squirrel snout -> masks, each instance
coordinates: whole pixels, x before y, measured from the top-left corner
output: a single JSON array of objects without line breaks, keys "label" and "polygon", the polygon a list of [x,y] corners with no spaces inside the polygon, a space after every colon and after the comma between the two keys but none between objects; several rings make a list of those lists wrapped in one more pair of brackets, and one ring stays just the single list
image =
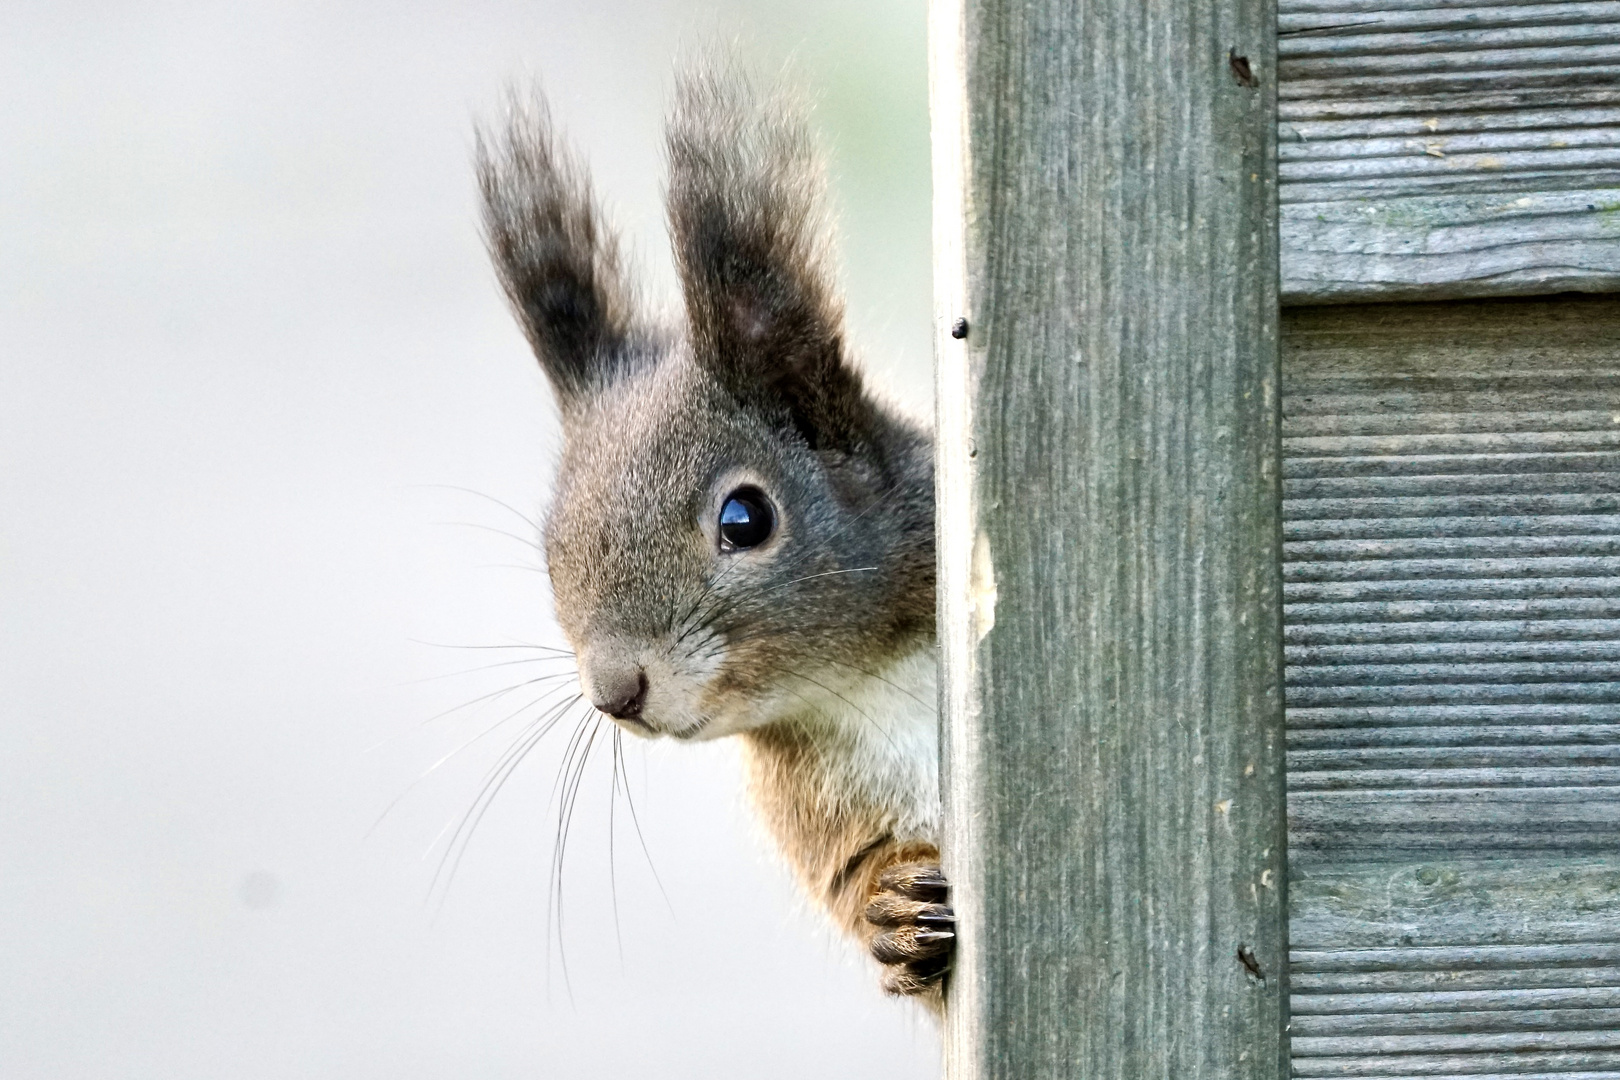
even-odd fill
[{"label": "squirrel snout", "polygon": [[603,670],[592,670],[591,695],[594,706],[600,711],[618,720],[639,720],[647,697],[648,683],[645,671],[637,664]]}]

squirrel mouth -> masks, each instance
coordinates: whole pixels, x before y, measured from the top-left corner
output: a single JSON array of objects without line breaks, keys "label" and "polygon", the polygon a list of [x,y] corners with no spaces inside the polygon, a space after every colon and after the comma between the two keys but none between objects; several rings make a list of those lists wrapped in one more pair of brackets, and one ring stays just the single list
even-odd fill
[{"label": "squirrel mouth", "polygon": [[710,727],[711,719],[705,716],[693,723],[678,730],[669,730],[662,733],[677,741],[688,741],[703,740]]},{"label": "squirrel mouth", "polygon": [[654,736],[661,734],[652,725],[639,715],[630,715],[621,717],[612,717],[616,722],[636,732],[649,736]]}]

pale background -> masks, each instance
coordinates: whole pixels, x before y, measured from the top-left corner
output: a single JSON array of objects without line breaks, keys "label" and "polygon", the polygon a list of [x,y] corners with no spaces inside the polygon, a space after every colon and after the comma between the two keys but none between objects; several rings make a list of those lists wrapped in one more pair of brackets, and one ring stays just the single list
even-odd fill
[{"label": "pale background", "polygon": [[0,1079],[381,1078],[920,1078],[938,1075],[933,1025],[877,993],[871,968],[807,911],[745,810],[733,747],[630,747],[631,789],[666,904],[618,804],[610,868],[608,759],[598,750],[580,792],[563,880],[569,991],[547,909],[563,731],[526,759],[483,820],[442,908],[429,900],[444,825],[464,812],[517,728],[506,725],[412,786],[419,773],[511,709],[436,713],[517,681],[507,668],[451,676],[500,654],[432,646],[556,640],[540,575],[522,521],[468,488],[534,514],[543,506],[556,432],[549,394],[498,298],[476,234],[469,132],[514,76],[539,73],[644,266],[652,292],[670,298],[658,188],[659,124],[674,57],[696,44],[734,37],[768,71],[792,56],[829,146],[854,338],[883,380],[917,411],[928,410],[928,186],[923,0],[288,3],[85,3],[6,0],[0,42]]}]

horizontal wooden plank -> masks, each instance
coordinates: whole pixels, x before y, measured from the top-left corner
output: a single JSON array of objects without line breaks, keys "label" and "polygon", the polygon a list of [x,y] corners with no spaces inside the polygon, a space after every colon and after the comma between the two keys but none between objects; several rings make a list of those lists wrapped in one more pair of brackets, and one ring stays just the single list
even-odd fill
[{"label": "horizontal wooden plank", "polygon": [[1460,0],[1283,0],[1279,7],[1279,18],[1308,16],[1319,12],[1347,16],[1343,19],[1327,20],[1334,23],[1365,18],[1368,12],[1379,13],[1409,11],[1451,12],[1488,18],[1498,9],[1520,7],[1550,7],[1568,5],[1571,0]]},{"label": "horizontal wooden plank", "polygon": [[1285,582],[1359,581],[1393,579],[1406,580],[1432,578],[1463,579],[1471,577],[1490,578],[1517,576],[1528,578],[1543,577],[1591,577],[1614,578],[1620,571],[1620,556],[1569,557],[1414,559],[1355,560],[1346,561],[1289,563],[1285,568]]},{"label": "horizontal wooden plank", "polygon": [[[1606,642],[1620,637],[1620,597],[1538,600],[1411,601],[1388,603],[1286,604],[1285,613],[1291,620],[1284,640],[1289,646],[1376,645],[1393,647],[1440,642]],[[1382,621],[1358,621],[1372,614],[1383,616]],[[1601,616],[1592,618],[1566,618],[1571,615]]]},{"label": "horizontal wooden plank", "polygon": [[[1461,14],[1475,32],[1524,27],[1533,28],[1586,25],[1620,20],[1620,5],[1613,0],[1582,2],[1476,3],[1467,6],[1420,0],[1407,8],[1395,3],[1358,4],[1335,12],[1326,20],[1315,3],[1285,0],[1278,16],[1279,56],[1299,55],[1336,32],[1340,41],[1351,37],[1362,27],[1376,27],[1390,37],[1415,31],[1444,31],[1455,27]],[[1415,42],[1420,47],[1429,43],[1429,38]]]},{"label": "horizontal wooden plank", "polygon": [[1474,1054],[1507,1052],[1521,1054],[1538,1051],[1620,1050],[1620,1031],[1577,1030],[1573,1031],[1485,1032],[1463,1034],[1367,1035],[1328,1037],[1293,1037],[1292,1048],[1295,1059],[1334,1055],[1353,1054],[1359,1056],[1451,1053],[1464,1052]]},{"label": "horizontal wooden plank", "polygon": [[1288,769],[1303,777],[1324,776],[1351,771],[1433,771],[1445,769],[1558,769],[1591,766],[1611,766],[1620,762],[1620,742],[1611,739],[1606,741],[1588,740],[1573,743],[1529,744],[1520,741],[1502,745],[1480,745],[1470,737],[1467,745],[1331,746],[1322,748],[1289,750]]},{"label": "horizontal wooden plank", "polygon": [[[1436,859],[1354,862],[1296,869],[1290,882],[1292,980],[1296,994],[1373,993],[1496,992],[1512,988],[1512,979],[1543,990],[1620,985],[1620,942],[1614,937],[1620,908],[1620,867],[1610,858],[1544,856],[1512,861],[1442,856]],[[1411,975],[1400,987],[1368,986],[1361,976],[1378,973]],[[1510,980],[1451,984],[1480,973],[1502,975]],[[1510,1007],[1506,998],[1490,1003],[1458,1004],[1473,1009]],[[1327,1004],[1300,1005],[1307,1011],[1325,1011]],[[1526,1000],[1525,1007],[1552,1007],[1544,1002]]]},{"label": "horizontal wooden plank", "polygon": [[[1409,1048],[1394,1046],[1378,1047],[1363,1040],[1368,1036],[1462,1035],[1592,1031],[1620,1031],[1620,1008],[1562,1008],[1535,1010],[1517,1004],[1511,1008],[1482,1011],[1447,1011],[1432,1013],[1423,1010],[1421,1002],[1414,1002],[1409,1009],[1384,1013],[1327,1014],[1321,1015],[1292,1013],[1291,1028],[1296,1053],[1307,1056],[1314,1052],[1343,1052],[1339,1049],[1327,1050],[1323,1043],[1312,1044],[1299,1041],[1306,1038],[1355,1037],[1354,1047],[1369,1051],[1402,1052]],[[1463,1048],[1476,1051],[1487,1048],[1474,1041]]]},{"label": "horizontal wooden plank", "polygon": [[1284,0],[1279,17],[1279,162],[1282,295],[1287,304],[1620,290],[1620,7],[1614,0],[1565,3],[1400,3],[1355,0],[1333,8],[1313,0]]},{"label": "horizontal wooden plank", "polygon": [[1594,966],[1581,968],[1521,968],[1457,971],[1411,971],[1403,970],[1345,973],[1338,972],[1294,973],[1290,975],[1290,996],[1302,998],[1314,993],[1380,993],[1421,994],[1442,990],[1453,992],[1485,991],[1511,994],[1533,989],[1620,988],[1620,966]]},{"label": "horizontal wooden plank", "polygon": [[[1340,176],[1340,170],[1354,165],[1361,171],[1342,175],[1424,175],[1454,173],[1458,168],[1481,167],[1504,169],[1514,167],[1514,159],[1499,156],[1508,151],[1545,154],[1541,161],[1575,166],[1608,163],[1620,137],[1620,126],[1543,126],[1440,135],[1431,131],[1382,137],[1354,136],[1320,137],[1313,141],[1302,139],[1279,146],[1282,179],[1289,180]],[[1496,154],[1495,164],[1482,166],[1466,155]]]},{"label": "horizontal wooden plank", "polygon": [[[1551,598],[1522,598],[1512,579],[1486,579],[1482,584],[1504,597],[1487,599],[1309,602],[1291,602],[1284,605],[1289,622],[1284,641],[1289,644],[1386,643],[1455,640],[1463,641],[1609,639],[1615,635],[1620,612],[1620,598],[1611,593],[1595,597],[1571,597],[1562,594],[1562,586]],[[1556,582],[1579,583],[1589,579],[1549,579]],[[1399,591],[1407,594],[1415,589],[1409,585]]]},{"label": "horizontal wooden plank", "polygon": [[[1295,477],[1284,480],[1284,495],[1288,501],[1343,499],[1406,499],[1431,498],[1454,500],[1435,503],[1437,515],[1451,508],[1460,513],[1490,512],[1485,503],[1465,501],[1471,496],[1489,496],[1508,499],[1545,495],[1608,495],[1620,493],[1620,477],[1602,473],[1551,473],[1528,474],[1484,474],[1476,476],[1427,476],[1379,477],[1375,488],[1360,477]],[[1292,507],[1303,516],[1367,517],[1367,513],[1347,500],[1340,507],[1322,502],[1313,507]],[[1586,506],[1570,504],[1577,512]]]},{"label": "horizontal wooden plank", "polygon": [[[1414,520],[1441,530],[1469,529],[1471,522],[1502,522],[1501,528],[1514,528],[1519,521],[1567,521],[1576,529],[1581,518],[1620,516],[1620,493],[1597,492],[1551,495],[1502,492],[1494,495],[1441,495],[1435,496],[1375,495],[1336,499],[1287,499],[1284,504],[1291,517],[1289,539],[1319,536],[1326,528],[1395,530],[1415,527]],[[1538,530],[1555,526],[1537,525]],[[1446,535],[1464,535],[1457,531]]]},{"label": "horizontal wooden plank", "polygon": [[1448,579],[1521,577],[1534,578],[1596,577],[1612,579],[1620,570],[1620,557],[1610,556],[1572,557],[1473,559],[1396,559],[1290,563],[1285,568],[1285,582],[1342,582],[1346,581]]},{"label": "horizontal wooden plank", "polygon": [[[1420,35],[1397,34],[1324,42],[1310,54],[1279,58],[1279,75],[1283,81],[1339,78],[1401,78],[1426,86],[1433,75],[1460,73],[1531,78],[1543,71],[1566,72],[1590,67],[1598,70],[1591,75],[1600,80],[1612,64],[1620,63],[1620,47],[1608,25],[1583,26],[1527,27],[1514,32],[1432,32]],[[1514,39],[1524,44],[1511,48]],[[1341,51],[1330,46],[1347,46]]]},{"label": "horizontal wooden plank", "polygon": [[1296,436],[1283,439],[1283,453],[1289,457],[1348,457],[1393,455],[1480,454],[1608,450],[1620,446],[1620,426],[1605,416],[1600,428],[1550,431],[1507,432],[1503,431],[1467,433],[1410,431],[1406,433],[1378,435],[1337,433],[1315,436]]},{"label": "horizontal wooden plank", "polygon": [[[1404,766],[1392,769],[1343,771],[1340,786],[1312,784],[1313,779],[1335,774],[1301,771],[1292,776],[1289,809],[1291,860],[1299,872],[1367,860],[1421,858],[1520,858],[1581,855],[1613,857],[1620,852],[1620,791],[1613,782],[1593,787],[1596,770],[1581,768],[1487,768],[1438,770]],[[1456,773],[1461,783],[1447,786],[1437,781]],[[1540,786],[1523,783],[1529,773],[1529,780],[1552,780]]]},{"label": "horizontal wooden plank", "polygon": [[[1286,587],[1285,600],[1291,604],[1317,604],[1364,603],[1366,608],[1331,612],[1326,608],[1320,608],[1320,621],[1397,620],[1430,618],[1421,612],[1421,605],[1439,602],[1468,602],[1479,600],[1593,599],[1620,595],[1620,583],[1609,577],[1551,577],[1539,578],[1435,578],[1397,583],[1385,581],[1293,582]],[[1483,612],[1474,618],[1500,618],[1497,614]],[[1600,615],[1596,609],[1583,613]],[[1310,621],[1302,611],[1302,621]]]},{"label": "horizontal wooden plank", "polygon": [[1396,115],[1334,117],[1310,120],[1298,118],[1287,121],[1281,129],[1280,158],[1300,156],[1331,156],[1336,149],[1349,152],[1354,140],[1380,138],[1390,139],[1413,138],[1428,140],[1437,137],[1453,138],[1481,134],[1531,133],[1536,134],[1559,131],[1608,130],[1620,122],[1620,101],[1620,90],[1584,107],[1520,108],[1505,112],[1496,110],[1451,112],[1438,108]]},{"label": "horizontal wooden plank", "polygon": [[1620,703],[1598,704],[1540,703],[1501,705],[1468,704],[1464,705],[1427,705],[1415,706],[1385,705],[1350,707],[1290,708],[1288,712],[1289,731],[1362,727],[1394,727],[1427,724],[1442,726],[1464,724],[1503,725],[1516,722],[1529,724],[1578,723],[1601,723],[1620,720]]},{"label": "horizontal wooden plank", "polygon": [[1290,303],[1427,298],[1438,295],[1465,296],[1507,295],[1572,290],[1595,292],[1620,290],[1620,190],[1589,189],[1504,195],[1413,195],[1395,199],[1374,195],[1345,200],[1285,202],[1280,211],[1284,299]]},{"label": "horizontal wooden plank", "polygon": [[[1372,947],[1346,949],[1290,948],[1290,969],[1299,972],[1322,971],[1387,971],[1406,970],[1453,971],[1494,968],[1515,968],[1529,965],[1546,966],[1587,966],[1620,964],[1620,944],[1605,942],[1520,945],[1479,944]],[[1441,870],[1430,868],[1438,882]],[[1413,879],[1421,880],[1419,870]]]},{"label": "horizontal wooden plank", "polygon": [[1509,535],[1324,539],[1293,541],[1285,544],[1285,557],[1303,563],[1395,559],[1452,559],[1456,558],[1505,559],[1532,557],[1579,557],[1620,555],[1620,535]]},{"label": "horizontal wooden plank", "polygon": [[[1478,374],[1469,379],[1457,373],[1435,373],[1434,377],[1420,381],[1393,377],[1380,379],[1371,373],[1358,379],[1325,374],[1313,378],[1288,380],[1288,421],[1310,416],[1341,424],[1365,423],[1397,413],[1430,416],[1441,413],[1457,417],[1492,417],[1510,411],[1522,410],[1527,404],[1521,391],[1526,381],[1534,381],[1528,373],[1495,372]],[[1591,373],[1555,370],[1544,372],[1536,389],[1536,404],[1547,410],[1589,411],[1602,410],[1609,413],[1609,423],[1620,408],[1620,373]],[[1593,342],[1592,346],[1613,348],[1613,342]],[[1556,334],[1557,326],[1543,326],[1544,332]]]},{"label": "horizontal wooden plank", "polygon": [[1507,1051],[1481,1054],[1407,1054],[1395,1058],[1367,1055],[1297,1058],[1292,1075],[1297,1078],[1365,1078],[1371,1080],[1445,1080],[1452,1078],[1475,1080],[1482,1076],[1498,1076],[1506,1080],[1523,1080],[1526,1075],[1547,1077],[1551,1080],[1588,1080],[1593,1070],[1600,1069],[1610,1076],[1620,1069],[1620,1051],[1562,1051],[1540,1052]]},{"label": "horizontal wooden plank", "polygon": [[1427,827],[1417,832],[1370,832],[1362,837],[1347,838],[1329,831],[1302,831],[1295,840],[1289,856],[1307,866],[1320,865],[1349,857],[1398,856],[1405,858],[1450,858],[1464,848],[1504,859],[1532,858],[1554,850],[1566,856],[1613,854],[1613,825],[1597,826],[1575,829],[1556,823],[1553,828],[1518,825],[1500,828],[1470,826],[1445,829]]},{"label": "horizontal wooden plank", "polygon": [[1329,1016],[1352,1017],[1362,1015],[1394,1016],[1415,1014],[1432,1017],[1454,1012],[1476,1017],[1488,1011],[1508,1014],[1568,1009],[1608,1010],[1620,1008],[1620,987],[1585,987],[1517,990],[1436,991],[1408,993],[1321,994],[1301,993],[1295,995],[1290,1007],[1297,1031],[1299,1018]]},{"label": "horizontal wooden plank", "polygon": [[1433,787],[1410,790],[1397,790],[1369,785],[1334,790],[1304,791],[1296,789],[1289,796],[1290,813],[1305,827],[1332,825],[1332,814],[1344,814],[1344,819],[1376,824],[1409,826],[1423,821],[1445,824],[1523,824],[1535,822],[1539,813],[1551,822],[1600,824],[1614,821],[1620,810],[1620,795],[1615,789],[1575,785],[1543,788],[1476,785],[1458,789]]},{"label": "horizontal wooden plank", "polygon": [[1608,681],[1595,680],[1586,682],[1553,682],[1528,685],[1512,683],[1406,684],[1379,684],[1367,686],[1302,686],[1291,689],[1288,694],[1289,708],[1362,705],[1522,704],[1569,703],[1605,704],[1620,702],[1620,686]]},{"label": "horizontal wooden plank", "polygon": [[[1422,537],[1564,537],[1590,535],[1620,534],[1620,515],[1598,512],[1579,514],[1556,513],[1512,513],[1462,515],[1402,514],[1329,518],[1311,517],[1288,522],[1284,534],[1285,541],[1305,541],[1331,538],[1354,539],[1400,539]],[[1610,499],[1611,504],[1620,503],[1620,499]]]},{"label": "horizontal wooden plank", "polygon": [[[1371,481],[1394,477],[1476,475],[1500,477],[1542,473],[1563,474],[1586,472],[1620,473],[1620,451],[1551,451],[1543,453],[1420,454],[1305,459],[1284,458],[1283,473],[1285,479],[1349,477]],[[1369,482],[1368,495],[1381,493]]]},{"label": "horizontal wooden plank", "polygon": [[[1620,660],[1620,641],[1612,638],[1593,640],[1590,634],[1583,632],[1575,640],[1527,641],[1517,639],[1485,642],[1452,640],[1449,635],[1443,640],[1396,643],[1380,641],[1358,644],[1291,646],[1285,650],[1285,660],[1290,666],[1320,668],[1332,665],[1431,665],[1435,664],[1609,662]],[[1620,623],[1602,625],[1603,632],[1620,635]]]},{"label": "horizontal wooden plank", "polygon": [[[1344,790],[1371,790],[1386,792],[1408,789],[1452,789],[1489,790],[1495,788],[1537,788],[1620,787],[1620,765],[1584,765],[1563,767],[1519,767],[1356,768],[1322,771],[1296,771],[1289,776],[1290,793]],[[1354,822],[1342,822],[1344,828],[1354,827]]]},{"label": "horizontal wooden plank", "polygon": [[1362,747],[1455,746],[1479,747],[1620,744],[1620,724],[1571,724],[1561,725],[1517,724],[1513,725],[1422,725],[1393,727],[1371,726],[1343,728],[1294,728],[1287,733],[1289,750],[1315,750]]},{"label": "horizontal wooden plank", "polygon": [[1502,685],[1512,683],[1533,687],[1548,683],[1620,683],[1620,661],[1575,661],[1567,662],[1392,663],[1293,665],[1286,669],[1288,688],[1365,687],[1399,686],[1430,679],[1443,680],[1453,685],[1474,684]]},{"label": "horizontal wooden plank", "polygon": [[1436,129],[1453,120],[1469,131],[1494,124],[1512,129],[1511,116],[1519,112],[1564,113],[1574,110],[1601,110],[1620,105],[1620,87],[1595,83],[1555,86],[1501,85],[1475,88],[1459,93],[1408,94],[1400,99],[1400,109],[1392,113],[1389,102],[1373,95],[1359,96],[1365,88],[1341,82],[1315,80],[1286,83],[1279,87],[1279,139],[1296,141],[1311,124],[1336,122],[1385,124],[1415,120],[1427,127],[1432,120]]},{"label": "horizontal wooden plank", "polygon": [[[1504,433],[1552,431],[1566,425],[1569,430],[1588,431],[1616,427],[1620,413],[1613,407],[1575,409],[1559,412],[1485,411],[1444,412],[1428,414],[1405,412],[1397,417],[1382,410],[1316,415],[1286,415],[1283,430],[1285,439],[1325,436],[1380,436],[1415,430],[1429,434],[1452,433]],[[1616,395],[1615,405],[1620,405],[1620,395]]]}]

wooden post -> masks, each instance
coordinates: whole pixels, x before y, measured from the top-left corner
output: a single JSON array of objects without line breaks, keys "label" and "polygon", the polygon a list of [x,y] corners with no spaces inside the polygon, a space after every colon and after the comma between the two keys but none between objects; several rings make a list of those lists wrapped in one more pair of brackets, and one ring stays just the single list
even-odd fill
[{"label": "wooden post", "polygon": [[934,0],[932,21],[937,271],[941,620],[945,670],[946,864],[962,929],[947,1018],[947,1074],[955,1080],[1279,1080],[1286,1075],[1286,955],[1275,165],[1275,11],[1272,0]]}]

